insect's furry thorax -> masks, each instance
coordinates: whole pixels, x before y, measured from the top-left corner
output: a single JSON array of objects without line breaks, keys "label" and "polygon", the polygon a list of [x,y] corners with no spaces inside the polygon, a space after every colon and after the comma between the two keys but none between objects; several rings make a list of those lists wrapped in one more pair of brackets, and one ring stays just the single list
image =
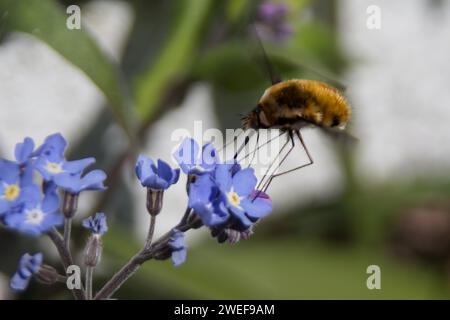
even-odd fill
[{"label": "insect's furry thorax", "polygon": [[255,109],[242,119],[244,128],[264,128],[281,127],[288,128],[300,122],[304,122],[324,127],[338,127],[343,128],[349,120],[351,113],[351,108],[341,93],[336,89],[324,83],[313,80],[306,80],[294,79],[281,82],[270,87],[264,93]]}]

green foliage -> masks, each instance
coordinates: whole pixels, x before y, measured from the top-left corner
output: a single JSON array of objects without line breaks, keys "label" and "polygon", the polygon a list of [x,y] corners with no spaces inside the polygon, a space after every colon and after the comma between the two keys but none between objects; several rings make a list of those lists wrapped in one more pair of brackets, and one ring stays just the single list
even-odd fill
[{"label": "green foliage", "polygon": [[140,116],[144,121],[152,116],[161,95],[164,95],[164,88],[170,84],[176,81],[175,76],[179,77],[188,70],[193,57],[196,53],[196,45],[212,2],[211,0],[199,0],[191,2],[184,2],[182,10],[172,34],[170,35],[157,58],[151,64],[138,78],[136,82],[135,91],[138,112]]}]

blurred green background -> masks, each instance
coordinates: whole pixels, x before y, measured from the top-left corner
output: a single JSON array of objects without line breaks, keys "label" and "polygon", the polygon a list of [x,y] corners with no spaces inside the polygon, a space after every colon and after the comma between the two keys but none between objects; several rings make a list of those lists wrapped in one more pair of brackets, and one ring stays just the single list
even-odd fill
[{"label": "blurred green background", "polygon": [[[71,142],[70,157],[74,159],[89,155],[97,158],[97,166],[108,172],[107,189],[101,196],[89,199],[89,206],[83,209],[83,216],[99,211],[107,212],[111,229],[104,239],[104,258],[95,278],[96,289],[139,249],[142,239],[136,229],[140,223],[135,214],[145,214],[133,195],[137,191],[130,184],[133,158],[160,139],[170,138],[152,135],[166,117],[179,111],[191,92],[199,83],[207,86],[210,97],[207,107],[221,129],[239,127],[239,114],[249,112],[270,82],[262,61],[261,51],[251,34],[249,26],[260,2],[232,0],[226,1],[201,0],[185,1],[92,1],[0,0],[0,51],[11,44],[21,34],[43,43],[84,75],[79,81],[88,82],[102,93],[103,98],[96,102],[98,111],[86,122],[78,117],[69,121],[75,128],[80,125],[76,135],[68,135]],[[445,152],[438,161],[426,159],[426,151],[418,151],[425,157],[424,161],[401,158],[400,167],[420,162],[401,178],[394,174],[380,179],[371,179],[371,167],[359,165],[358,149],[347,150],[332,142],[324,142],[340,178],[332,192],[315,188],[313,197],[300,197],[284,206],[282,197],[273,196],[276,212],[260,224],[253,238],[235,245],[217,244],[204,229],[202,235],[190,241],[187,263],[174,269],[169,262],[149,262],[114,296],[121,299],[184,298],[195,299],[446,299],[450,297],[450,179]],[[288,0],[272,2],[286,4],[289,9],[286,20],[293,32],[283,41],[262,40],[277,71],[284,79],[297,78],[318,79],[336,85],[336,78],[346,85],[350,103],[355,105],[355,116],[351,128],[363,147],[373,142],[364,131],[367,117],[383,131],[383,117],[373,118],[360,95],[384,91],[369,82],[365,91],[358,91],[358,78],[352,77],[352,68],[363,67],[368,63],[368,58],[348,50],[352,38],[345,34],[349,29],[343,26],[343,12],[351,12],[349,1],[329,1]],[[0,292],[0,297],[18,299],[63,299],[72,297],[62,286],[46,287],[33,282],[28,291],[19,295],[9,292],[6,278],[13,273],[20,255],[25,251],[44,250],[51,245],[47,238],[37,241],[0,228]],[[83,14],[100,2],[105,7],[120,2],[130,17],[129,31],[122,35],[122,52],[113,58],[100,44],[98,38],[84,25]],[[83,29],[71,31],[65,27],[67,6],[73,4],[81,6]],[[366,285],[367,267],[374,264],[381,267],[381,290],[369,290]],[[447,1],[417,1],[424,5],[422,15],[450,12]],[[13,142],[6,131],[1,131],[1,156],[10,157]],[[79,253],[83,249],[86,233],[77,227],[74,232],[74,247]],[[296,172],[297,184],[289,187],[291,193],[303,193],[308,186]],[[28,113],[18,120],[17,139],[33,133],[33,129],[20,127],[22,119],[34,116]],[[370,2],[359,7],[360,29],[365,29],[366,9]],[[410,40],[400,37],[388,49],[394,52]],[[1,67],[11,78],[21,71],[8,64]],[[3,115],[21,106],[19,98],[16,107],[2,102]],[[373,48],[380,57],[378,64],[383,65],[383,54],[390,55],[386,48]],[[64,112],[56,108],[37,107],[31,112]],[[406,85],[393,90],[420,91],[423,87]],[[2,96],[18,96],[22,94],[19,86],[16,92],[3,90]],[[49,87],[45,94],[50,99],[60,93]],[[115,131],[113,136],[123,143],[109,143],[112,127]],[[183,210],[182,206],[178,212],[165,212],[178,219]],[[110,28],[121,28],[121,22],[114,19]],[[397,151],[384,139],[387,149],[394,155]],[[320,172],[327,163],[319,161],[315,165]],[[58,264],[56,257],[50,254],[46,260]],[[163,126],[173,131],[171,121],[165,121]],[[58,128],[49,123],[48,135]],[[43,71],[42,75],[56,73],[57,69]],[[439,69],[429,68],[428,74],[439,73]],[[405,68],[403,78],[413,78]],[[411,130],[421,126],[411,121]],[[396,28],[391,22],[383,28]],[[416,111],[410,104],[409,115]],[[3,76],[0,81],[7,82],[10,78]],[[2,117],[0,127],[8,121]],[[397,106],[403,103],[391,98]],[[398,111],[390,108],[387,115]]]}]

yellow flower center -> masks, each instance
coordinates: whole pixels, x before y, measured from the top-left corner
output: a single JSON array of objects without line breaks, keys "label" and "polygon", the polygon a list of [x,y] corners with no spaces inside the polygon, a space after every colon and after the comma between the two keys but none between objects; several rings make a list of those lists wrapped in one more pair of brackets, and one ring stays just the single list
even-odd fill
[{"label": "yellow flower center", "polygon": [[239,206],[240,202],[240,198],[236,192],[232,191],[227,194],[228,200],[233,206]]},{"label": "yellow flower center", "polygon": [[14,200],[19,196],[20,192],[20,187],[16,184],[7,185],[4,191],[4,197],[7,199],[5,200],[12,201]]},{"label": "yellow flower center", "polygon": [[34,209],[28,210],[26,213],[26,222],[30,224],[37,225],[41,224],[44,218],[44,214],[41,209],[36,208]]},{"label": "yellow flower center", "polygon": [[48,162],[47,161],[46,168],[46,169],[49,173],[56,174],[63,172],[63,171],[62,167],[60,163]]}]

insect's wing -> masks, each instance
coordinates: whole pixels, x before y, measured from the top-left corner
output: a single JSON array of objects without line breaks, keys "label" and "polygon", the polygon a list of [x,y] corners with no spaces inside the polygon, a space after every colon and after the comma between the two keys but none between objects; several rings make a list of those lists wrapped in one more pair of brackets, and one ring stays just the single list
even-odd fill
[{"label": "insect's wing", "polygon": [[342,130],[325,127],[319,127],[323,133],[340,143],[344,145],[353,147],[354,146],[359,142],[359,139],[347,132]]}]

